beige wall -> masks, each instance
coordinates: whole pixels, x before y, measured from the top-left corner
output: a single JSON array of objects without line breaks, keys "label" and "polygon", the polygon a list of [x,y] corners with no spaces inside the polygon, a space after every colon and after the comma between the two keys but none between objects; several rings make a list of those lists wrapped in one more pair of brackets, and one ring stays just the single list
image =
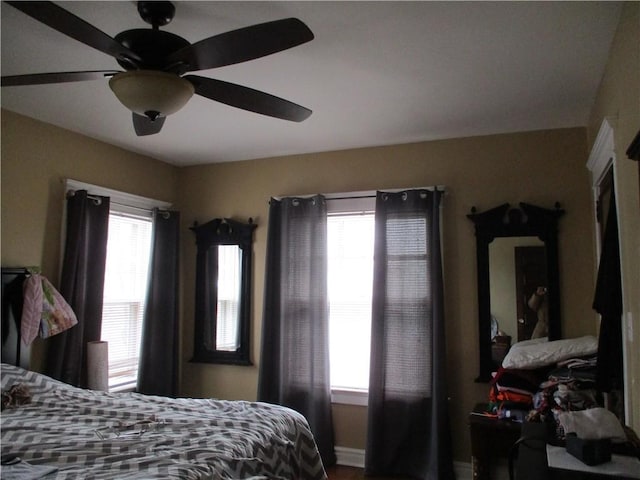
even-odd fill
[{"label": "beige wall", "polygon": [[[473,227],[466,217],[472,205],[484,210],[503,202],[515,204],[522,201],[548,206],[559,200],[567,212],[560,222],[560,244],[563,335],[569,337],[595,333],[594,315],[590,307],[595,275],[592,217],[588,172],[584,164],[603,117],[615,119],[616,179],[620,208],[626,318],[634,328],[628,347],[637,352],[640,332],[639,225],[638,166],[625,159],[624,151],[640,125],[639,3],[626,4],[607,70],[591,115],[588,132],[581,128],[471,138],[175,169],[168,165],[2,110],[2,266],[41,265],[46,276],[56,278],[59,265],[60,230],[63,195],[61,179],[68,177],[179,204],[183,217],[182,240],[183,297],[182,328],[182,394],[189,395],[255,399],[257,384],[257,367],[214,366],[188,363],[192,351],[195,245],[188,227],[195,220],[202,222],[215,217],[254,218],[258,224],[254,244],[253,359],[257,363],[259,356],[268,198],[274,195],[394,188],[442,184],[448,187],[443,216],[449,383],[456,460],[468,461],[470,452],[465,416],[475,402],[486,400],[487,386],[473,381],[477,373],[477,315]],[[334,412],[338,446],[364,448],[366,408],[337,405]],[[633,411],[640,411],[638,355],[631,359]],[[639,431],[638,418],[634,418],[633,427]]]},{"label": "beige wall", "polygon": [[[570,337],[596,333],[591,305],[594,276],[589,177],[584,167],[587,156],[586,129],[571,129],[491,136],[296,156],[183,168],[179,174],[180,205],[185,231],[193,221],[204,222],[216,217],[233,217],[242,221],[252,216],[257,222],[254,249],[255,256],[253,290],[253,359],[256,365],[251,367],[221,366],[189,363],[193,349],[193,289],[195,270],[195,245],[191,234],[183,236],[183,334],[182,393],[186,395],[252,399],[256,398],[268,206],[270,196],[442,185],[447,187],[443,214],[445,275],[449,386],[456,459],[469,462],[470,449],[465,418],[475,402],[487,401],[488,385],[474,383],[478,366],[475,249],[473,225],[466,217],[473,205],[482,211],[507,201],[514,205],[521,201],[551,207],[558,200],[568,213],[560,220],[560,244],[563,334]],[[337,445],[363,449],[365,442],[366,408],[335,405]]]},{"label": "beige wall", "polygon": [[[126,192],[170,202],[175,201],[176,168],[162,162],[117,148],[103,143],[2,109],[1,114],[1,262],[3,267],[40,266],[44,275],[57,285],[60,258],[62,215],[64,200],[64,178],[70,178]],[[38,370],[42,344],[36,341],[34,365]]]},{"label": "beige wall", "polygon": [[[471,138],[176,169],[164,164],[3,110],[2,117],[2,266],[41,265],[45,274],[56,279],[59,262],[60,230],[63,196],[62,179],[68,177],[166,201],[175,201],[182,212],[183,319],[182,324],[182,391],[184,395],[255,399],[257,384],[257,367],[216,366],[188,363],[192,351],[195,244],[188,228],[194,220],[201,222],[220,216],[256,219],[253,314],[253,360],[258,362],[261,319],[268,198],[273,195],[412,187],[439,184],[447,186],[444,215],[444,252],[449,376],[455,456],[458,460],[469,461],[466,415],[474,403],[487,399],[487,385],[473,383],[477,372],[477,321],[473,224],[465,217],[473,205],[482,210],[506,201],[515,205],[520,201],[549,206],[559,200],[567,212],[560,222],[561,285],[563,296],[564,336],[576,336],[595,332],[590,305],[594,274],[589,182],[585,164],[587,154],[585,129],[569,129]],[[363,449],[366,432],[366,408],[336,405],[334,412],[338,445]]]},{"label": "beige wall", "polygon": [[614,162],[614,179],[619,220],[623,294],[623,318],[627,372],[625,382],[627,393],[627,422],[636,432],[640,431],[640,339],[640,200],[638,163],[628,159],[625,152],[640,127],[640,2],[626,2],[618,29],[612,45],[609,59],[589,121],[589,143],[590,149],[605,117],[613,128],[616,156]]}]

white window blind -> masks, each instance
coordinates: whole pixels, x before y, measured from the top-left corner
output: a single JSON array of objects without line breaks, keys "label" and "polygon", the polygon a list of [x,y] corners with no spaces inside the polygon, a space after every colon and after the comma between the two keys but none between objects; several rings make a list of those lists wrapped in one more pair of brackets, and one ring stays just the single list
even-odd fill
[{"label": "white window blind", "polygon": [[109,389],[114,390],[134,387],[137,379],[138,363],[147,285],[151,244],[152,222],[150,217],[127,214],[116,211],[112,208],[109,219],[109,228],[105,277],[101,339],[109,343]]},{"label": "white window blind", "polygon": [[373,273],[374,213],[347,214],[329,215],[327,223],[328,263],[328,288],[330,311],[330,343],[331,387],[337,390],[368,390],[369,380],[370,341]]}]

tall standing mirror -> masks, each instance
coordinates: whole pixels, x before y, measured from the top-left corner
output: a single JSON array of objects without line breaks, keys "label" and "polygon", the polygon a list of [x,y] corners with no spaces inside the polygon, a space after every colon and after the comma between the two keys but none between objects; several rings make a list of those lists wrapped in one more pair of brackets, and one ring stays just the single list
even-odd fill
[{"label": "tall standing mirror", "polygon": [[194,354],[193,361],[198,362],[250,365],[250,330],[252,245],[253,231],[256,226],[251,220],[246,224],[228,219],[215,219],[205,224],[192,227],[196,237],[197,250]]},{"label": "tall standing mirror", "polygon": [[550,340],[560,339],[561,335],[558,253],[558,219],[565,213],[557,203],[552,210],[520,202],[519,208],[512,208],[506,203],[479,214],[474,207],[468,217],[475,225],[477,268],[479,353],[479,373],[476,382],[488,382],[512,343],[546,337]]}]

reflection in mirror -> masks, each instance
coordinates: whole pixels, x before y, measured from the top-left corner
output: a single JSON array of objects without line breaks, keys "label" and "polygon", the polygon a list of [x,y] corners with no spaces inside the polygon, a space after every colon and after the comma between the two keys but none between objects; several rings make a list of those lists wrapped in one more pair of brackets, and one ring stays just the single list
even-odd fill
[{"label": "reflection in mirror", "polygon": [[550,340],[560,339],[560,296],[558,262],[558,219],[565,213],[556,202],[555,209],[547,209],[520,202],[520,208],[511,208],[507,203],[479,214],[474,207],[468,217],[475,225],[477,261],[478,317],[480,373],[476,381],[485,382],[491,380],[491,373],[497,369],[512,343],[529,339],[546,337]]},{"label": "reflection in mirror", "polygon": [[504,237],[495,239],[489,246],[490,294],[491,315],[496,322],[498,329],[497,334],[510,337],[511,343],[531,339],[535,333],[536,338],[547,336],[548,328],[545,324],[546,317],[545,312],[546,301],[541,301],[532,308],[528,303],[539,287],[547,288],[544,244],[538,237]]},{"label": "reflection in mirror", "polygon": [[216,350],[223,351],[235,351],[240,347],[239,331],[240,296],[241,290],[240,274],[241,266],[241,249],[236,245],[219,245],[218,250],[218,269],[216,282],[218,295],[217,301],[216,330]]},{"label": "reflection in mirror", "polygon": [[196,271],[196,296],[195,315],[194,362],[220,363],[250,365],[249,347],[250,333],[250,319],[252,238],[255,227],[251,219],[245,224],[228,219],[215,219],[205,224],[192,227],[196,235],[197,250]]},{"label": "reflection in mirror", "polygon": [[499,366],[513,343],[536,338],[548,337],[548,317],[546,255],[544,243],[538,238],[532,236],[498,237],[489,244],[490,302],[492,326],[491,339],[491,353],[494,366]]}]

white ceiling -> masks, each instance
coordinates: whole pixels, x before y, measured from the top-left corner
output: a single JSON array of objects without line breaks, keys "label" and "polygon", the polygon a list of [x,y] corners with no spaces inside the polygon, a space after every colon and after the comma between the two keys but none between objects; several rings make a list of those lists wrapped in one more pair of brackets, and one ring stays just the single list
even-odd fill
[{"label": "white ceiling", "polygon": [[[189,165],[517,131],[585,126],[605,65],[621,9],[620,2],[231,2],[176,2],[175,20],[164,28],[192,42],[230,30],[287,17],[298,17],[316,34],[311,42],[264,58],[197,74],[237,83],[279,96],[314,110],[311,117],[299,124],[243,111],[195,95],[182,110],[168,117],[160,134],[137,138],[131,124],[131,115],[112,94],[106,80],[40,86],[2,87],[1,107],[176,165]],[[114,59],[46,27],[3,2],[1,9],[1,75],[84,70],[120,69]],[[56,2],[113,37],[122,30],[148,27],[138,15],[133,1],[114,2]]]}]

